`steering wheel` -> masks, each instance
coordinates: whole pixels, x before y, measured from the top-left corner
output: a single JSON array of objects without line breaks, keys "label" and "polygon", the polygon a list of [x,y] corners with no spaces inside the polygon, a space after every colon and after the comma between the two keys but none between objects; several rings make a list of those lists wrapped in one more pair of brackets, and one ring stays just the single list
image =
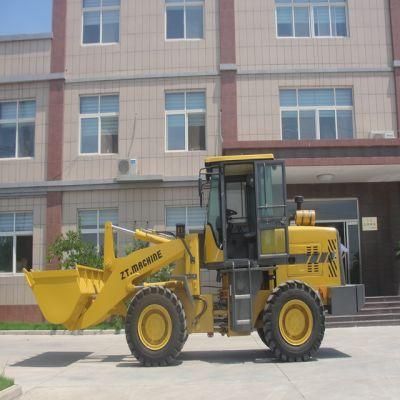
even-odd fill
[{"label": "steering wheel", "polygon": [[226,209],[226,217],[229,219],[238,214],[237,212],[231,209]]}]

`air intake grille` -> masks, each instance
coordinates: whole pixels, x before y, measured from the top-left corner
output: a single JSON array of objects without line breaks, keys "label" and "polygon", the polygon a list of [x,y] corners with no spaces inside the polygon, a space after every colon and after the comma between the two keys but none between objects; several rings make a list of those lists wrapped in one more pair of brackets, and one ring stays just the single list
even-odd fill
[{"label": "air intake grille", "polygon": [[319,250],[317,245],[313,245],[315,246],[307,246],[306,249],[306,253],[308,256],[314,254],[319,254]]},{"label": "air intake grille", "polygon": [[307,268],[307,272],[310,274],[319,274],[320,272],[320,264],[316,263],[312,264],[308,264]]}]

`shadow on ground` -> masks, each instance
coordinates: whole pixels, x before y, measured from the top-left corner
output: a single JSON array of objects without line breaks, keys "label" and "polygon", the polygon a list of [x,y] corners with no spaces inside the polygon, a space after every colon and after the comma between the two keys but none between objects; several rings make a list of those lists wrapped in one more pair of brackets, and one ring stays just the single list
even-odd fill
[{"label": "shadow on ground", "polygon": [[[134,357],[130,355],[100,355],[87,352],[46,352],[11,365],[18,367],[36,367],[40,368],[45,367],[66,367],[79,361],[87,363],[115,363],[117,367],[138,367],[140,365]],[[259,363],[279,363],[280,361],[276,360],[270,350],[258,349],[260,350],[224,350],[202,351],[183,351],[177,361],[177,365],[190,361],[200,361],[209,363],[230,364],[239,364],[248,362]],[[321,348],[313,362],[324,359],[350,358],[351,356],[332,348]]]},{"label": "shadow on ground", "polygon": [[[261,350],[224,350],[202,351],[183,351],[177,361],[177,365],[190,361],[200,361],[209,363],[224,364],[240,364],[248,362],[259,363],[282,363],[275,358],[270,350]],[[319,350],[316,358],[309,362],[315,362],[324,359],[330,359],[351,358],[351,356],[347,354],[332,348],[323,348]],[[126,357],[124,362],[117,364],[116,367],[135,367],[139,365],[134,358],[130,359]]]},{"label": "shadow on ground", "polygon": [[72,364],[84,359],[89,356],[92,352],[46,352],[14,364],[11,366],[22,367],[55,367],[53,368],[62,367],[66,367]]},{"label": "shadow on ground", "polygon": [[[261,363],[276,363],[280,362],[275,358],[270,350],[226,350],[222,351],[183,351],[179,359],[183,361],[200,361],[212,363],[219,363],[232,364],[248,362]],[[323,348],[319,350],[316,358],[311,361],[316,361],[319,359],[346,358],[351,356],[332,348]]]}]

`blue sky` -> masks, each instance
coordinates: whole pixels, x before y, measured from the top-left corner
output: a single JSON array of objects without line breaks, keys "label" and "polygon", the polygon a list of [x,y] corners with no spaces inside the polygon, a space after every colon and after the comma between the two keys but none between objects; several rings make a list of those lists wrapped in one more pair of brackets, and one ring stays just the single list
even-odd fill
[{"label": "blue sky", "polygon": [[36,33],[46,33],[51,32],[51,22],[52,0],[0,0],[0,35],[10,35]]}]

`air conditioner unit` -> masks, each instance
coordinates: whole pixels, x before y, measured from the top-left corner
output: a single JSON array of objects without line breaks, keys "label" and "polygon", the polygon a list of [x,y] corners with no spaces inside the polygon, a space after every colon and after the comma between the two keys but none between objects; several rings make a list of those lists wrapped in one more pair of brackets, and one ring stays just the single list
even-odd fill
[{"label": "air conditioner unit", "polygon": [[373,139],[394,139],[395,137],[395,135],[393,131],[371,131],[370,134],[370,138]]},{"label": "air conditioner unit", "polygon": [[118,166],[118,172],[120,177],[125,177],[136,176],[138,172],[137,169],[137,160],[135,159],[124,159],[119,161]]}]

